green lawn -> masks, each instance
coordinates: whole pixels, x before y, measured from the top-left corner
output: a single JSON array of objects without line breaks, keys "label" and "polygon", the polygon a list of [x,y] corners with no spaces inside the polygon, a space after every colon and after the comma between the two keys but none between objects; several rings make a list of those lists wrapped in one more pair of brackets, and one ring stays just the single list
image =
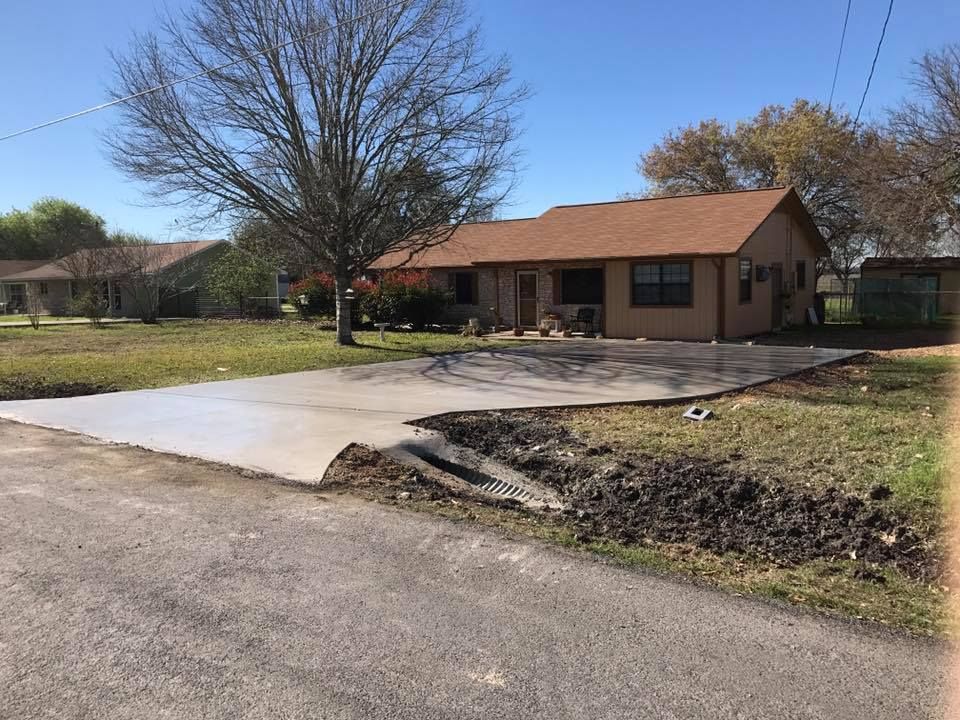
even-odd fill
[{"label": "green lawn", "polygon": [[58,326],[33,328],[7,328],[0,331],[0,396],[4,381],[87,383],[126,390],[398,360],[433,354],[503,346],[510,341],[491,341],[450,334],[388,332],[385,343],[380,343],[377,332],[356,332],[357,347],[341,348],[334,343],[334,332],[299,322],[173,321],[157,325],[130,324],[110,325],[97,329],[86,326]]}]

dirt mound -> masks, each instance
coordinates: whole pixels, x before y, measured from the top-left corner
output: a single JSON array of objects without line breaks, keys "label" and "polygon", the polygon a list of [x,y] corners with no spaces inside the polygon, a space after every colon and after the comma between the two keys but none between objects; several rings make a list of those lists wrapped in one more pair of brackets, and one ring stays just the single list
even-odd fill
[{"label": "dirt mound", "polygon": [[[764,558],[785,566],[816,559],[852,559],[893,566],[913,577],[928,578],[937,574],[936,560],[904,518],[886,507],[881,499],[863,499],[832,487],[815,492],[777,481],[746,476],[722,465],[692,458],[660,459],[636,453],[617,452],[606,446],[591,446],[541,413],[507,412],[438,417],[421,423],[444,434],[450,441],[475,449],[557,489],[563,496],[569,517],[581,527],[581,535],[635,544],[647,540],[694,545],[718,553],[735,552]],[[885,492],[875,492],[876,498],[887,497]]]},{"label": "dirt mound", "polygon": [[119,388],[106,384],[52,381],[29,377],[14,376],[0,380],[0,401],[59,398],[97,394],[118,391]]}]

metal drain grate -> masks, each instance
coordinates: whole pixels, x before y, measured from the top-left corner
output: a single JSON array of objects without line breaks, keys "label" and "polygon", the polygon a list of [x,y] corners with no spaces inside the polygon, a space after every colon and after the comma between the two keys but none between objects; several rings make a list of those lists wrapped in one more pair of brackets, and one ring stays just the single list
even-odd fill
[{"label": "metal drain grate", "polygon": [[515,484],[429,453],[418,453],[418,457],[439,469],[455,476],[486,492],[503,497],[524,501],[534,498],[527,490]]}]

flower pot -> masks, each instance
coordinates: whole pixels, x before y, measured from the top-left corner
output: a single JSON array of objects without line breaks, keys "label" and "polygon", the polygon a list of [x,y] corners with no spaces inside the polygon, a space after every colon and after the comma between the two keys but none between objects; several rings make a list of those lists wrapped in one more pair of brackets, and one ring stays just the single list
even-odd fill
[{"label": "flower pot", "polygon": [[538,330],[540,337],[549,337],[550,335],[550,328],[540,327]]},{"label": "flower pot", "polygon": [[519,337],[523,337],[524,333],[523,329],[519,327],[514,327],[513,330],[513,335]]}]

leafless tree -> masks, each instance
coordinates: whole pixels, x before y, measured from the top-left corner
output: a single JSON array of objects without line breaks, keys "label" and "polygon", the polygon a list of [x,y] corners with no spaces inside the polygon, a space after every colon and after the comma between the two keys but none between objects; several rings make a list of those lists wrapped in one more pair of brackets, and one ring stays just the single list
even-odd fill
[{"label": "leafless tree", "polygon": [[40,328],[40,318],[43,312],[44,305],[39,282],[30,282],[26,284],[25,304],[29,322],[32,328],[36,330]]},{"label": "leafless tree", "polygon": [[156,198],[191,206],[200,218],[260,218],[278,229],[278,238],[337,279],[337,341],[352,344],[349,313],[341,310],[352,279],[387,252],[412,253],[447,240],[458,224],[496,208],[512,187],[516,170],[517,111],[527,91],[513,82],[506,58],[488,58],[460,0],[198,0],[197,8],[163,22],[161,34],[136,37],[128,53],[117,57],[116,96],[127,95],[202,72],[189,82],[141,95],[123,105],[123,123],[110,141],[115,164],[131,176],[148,182]]},{"label": "leafless tree", "polygon": [[113,280],[131,300],[142,322],[148,324],[157,323],[161,306],[165,300],[183,291],[183,280],[198,271],[199,265],[193,255],[193,247],[185,243],[159,243],[140,235],[125,233],[115,233],[111,238],[111,249],[113,256]]},{"label": "leafless tree", "polygon": [[69,273],[72,286],[72,296],[70,300],[70,308],[72,312],[83,315],[88,318],[94,327],[100,328],[102,319],[109,309],[109,298],[106,292],[108,280],[116,270],[114,253],[110,247],[82,248],[57,260],[56,264]]},{"label": "leafless tree", "polygon": [[869,215],[884,228],[886,239],[878,245],[878,255],[894,250],[896,254],[921,254],[956,245],[960,226],[960,44],[953,44],[936,53],[928,53],[916,63],[912,81],[914,94],[891,111],[887,125],[878,131],[879,137],[863,164]]}]

